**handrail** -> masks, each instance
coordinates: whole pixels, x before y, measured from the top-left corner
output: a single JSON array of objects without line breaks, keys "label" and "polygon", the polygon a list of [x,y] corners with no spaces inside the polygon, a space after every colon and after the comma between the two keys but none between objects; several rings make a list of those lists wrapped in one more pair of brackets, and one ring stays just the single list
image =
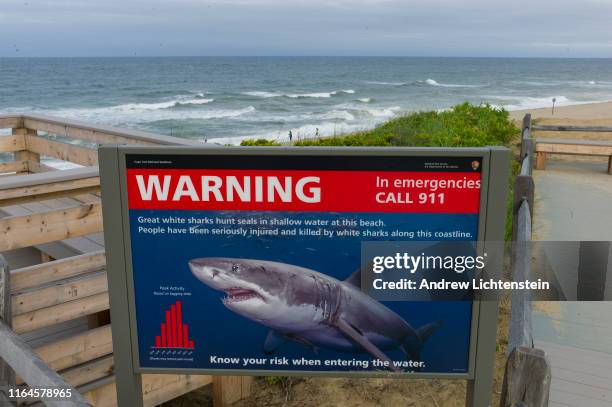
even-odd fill
[{"label": "handrail", "polygon": [[[524,116],[521,143],[521,170],[516,179],[514,191],[513,220],[513,239],[514,247],[512,261],[512,280],[517,281],[525,281],[531,277],[531,266],[530,243],[532,235],[532,218],[534,187],[532,175],[532,164],[535,151],[531,136],[531,114]],[[531,322],[531,299],[529,291],[516,291],[511,295],[512,303],[508,350],[508,355],[516,348],[521,346],[532,348],[533,344]]]},{"label": "handrail", "polygon": [[584,126],[562,125],[533,125],[532,128],[533,130],[544,131],[559,131],[582,132],[612,132],[612,126]]},{"label": "handrail", "polygon": [[[550,386],[550,364],[543,350],[534,348],[531,314],[531,296],[529,290],[514,291],[511,296],[511,313],[506,366],[500,402],[500,407],[520,406],[537,407],[548,406]],[[532,174],[535,150],[535,143],[531,135],[531,117],[528,113],[524,118],[521,139],[520,161],[521,169],[515,180],[513,206],[513,248],[511,261],[512,279],[516,281],[525,281],[531,278],[531,256],[532,220],[534,193],[534,185]]]},{"label": "handrail", "polygon": [[[512,303],[511,312],[511,319],[508,346],[508,353],[519,347],[533,348],[533,338],[531,322],[531,296],[528,290],[524,292],[518,291],[513,292],[511,298]],[[532,235],[531,226],[531,215],[528,201],[524,199],[521,204],[517,215],[518,219],[517,223],[518,227],[514,249],[513,280],[518,281],[524,281],[530,279],[531,269],[531,262],[530,243]]]},{"label": "handrail", "polygon": [[138,142],[142,144],[153,145],[171,145],[206,146],[206,144],[195,140],[163,135],[135,130],[130,130],[122,129],[110,126],[98,125],[72,120],[32,113],[11,113],[7,114],[0,114],[0,128],[25,128],[44,131],[54,134],[67,136],[79,139],[83,139],[100,143],[104,138],[111,138],[105,143],[118,143],[118,144]]}]

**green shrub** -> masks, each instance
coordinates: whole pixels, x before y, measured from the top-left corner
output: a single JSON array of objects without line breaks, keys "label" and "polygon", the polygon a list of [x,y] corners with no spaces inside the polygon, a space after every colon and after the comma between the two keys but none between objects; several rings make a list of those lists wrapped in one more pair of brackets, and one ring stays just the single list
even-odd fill
[{"label": "green shrub", "polygon": [[284,385],[288,378],[285,376],[265,376],[265,380],[268,385]]},{"label": "green shrub", "polygon": [[244,140],[239,144],[242,146],[280,146],[281,144],[275,141],[271,140],[263,139],[250,139]]}]

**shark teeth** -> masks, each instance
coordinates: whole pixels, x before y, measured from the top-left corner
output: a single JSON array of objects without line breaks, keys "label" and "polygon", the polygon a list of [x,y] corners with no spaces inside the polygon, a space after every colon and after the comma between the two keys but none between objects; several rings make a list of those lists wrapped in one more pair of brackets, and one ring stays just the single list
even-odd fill
[{"label": "shark teeth", "polygon": [[237,302],[246,301],[255,298],[263,298],[255,292],[251,290],[237,287],[234,287],[229,289],[225,290],[227,296],[222,300],[224,304],[236,303]]}]

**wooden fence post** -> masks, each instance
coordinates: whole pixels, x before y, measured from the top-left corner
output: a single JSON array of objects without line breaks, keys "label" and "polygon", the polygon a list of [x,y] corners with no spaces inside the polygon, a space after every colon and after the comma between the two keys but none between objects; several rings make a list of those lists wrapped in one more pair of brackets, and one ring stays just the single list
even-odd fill
[{"label": "wooden fence post", "polygon": [[[9,266],[4,258],[0,253],[0,317],[5,324],[10,327],[12,324],[11,300],[10,289],[10,273]],[[4,360],[0,359],[0,386],[15,386],[15,375],[13,370]]]},{"label": "wooden fence post", "polygon": [[214,407],[226,407],[238,401],[247,397],[250,393],[251,386],[254,378],[249,376],[213,376],[213,403]]},{"label": "wooden fence post", "polygon": [[518,228],[517,221],[518,223],[518,212],[523,201],[526,200],[529,206],[529,211],[533,219],[534,201],[534,183],[533,178],[529,175],[517,175],[515,182],[513,204],[513,216],[512,237],[512,241],[516,242],[516,235]]},{"label": "wooden fence post", "polygon": [[[18,151],[14,153],[15,161],[27,161],[27,167],[29,172],[35,172],[33,171],[40,163],[40,154],[32,152],[27,149],[27,142],[26,145],[26,150]],[[33,136],[37,136],[38,134],[36,130],[29,129],[25,128],[12,128],[12,135],[22,135],[24,138],[28,135]]]},{"label": "wooden fence post", "polygon": [[531,139],[531,114],[526,114],[523,119],[523,122],[521,132],[521,147],[520,154],[522,160],[525,156],[531,152],[526,148],[529,146],[524,145],[525,139]]},{"label": "wooden fence post", "polygon": [[542,350],[531,348],[519,347],[514,349],[507,360],[502,391],[500,402],[500,407],[512,407],[524,405],[530,407],[548,407],[551,376],[551,370],[549,361]]}]

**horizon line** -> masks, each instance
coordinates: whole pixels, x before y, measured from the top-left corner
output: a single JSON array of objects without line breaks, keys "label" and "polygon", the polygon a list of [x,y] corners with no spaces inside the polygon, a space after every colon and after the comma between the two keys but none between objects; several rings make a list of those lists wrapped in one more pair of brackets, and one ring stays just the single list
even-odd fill
[{"label": "horizon line", "polygon": [[91,55],[87,56],[79,55],[58,55],[48,56],[34,55],[30,56],[16,55],[0,55],[0,59],[25,59],[32,58],[47,59],[55,58],[59,59],[64,58],[84,59],[91,58],[131,58],[135,59],[140,58],[430,58],[467,59],[592,59],[607,60],[612,59],[612,57],[608,57],[554,56],[466,56],[424,55]]}]

